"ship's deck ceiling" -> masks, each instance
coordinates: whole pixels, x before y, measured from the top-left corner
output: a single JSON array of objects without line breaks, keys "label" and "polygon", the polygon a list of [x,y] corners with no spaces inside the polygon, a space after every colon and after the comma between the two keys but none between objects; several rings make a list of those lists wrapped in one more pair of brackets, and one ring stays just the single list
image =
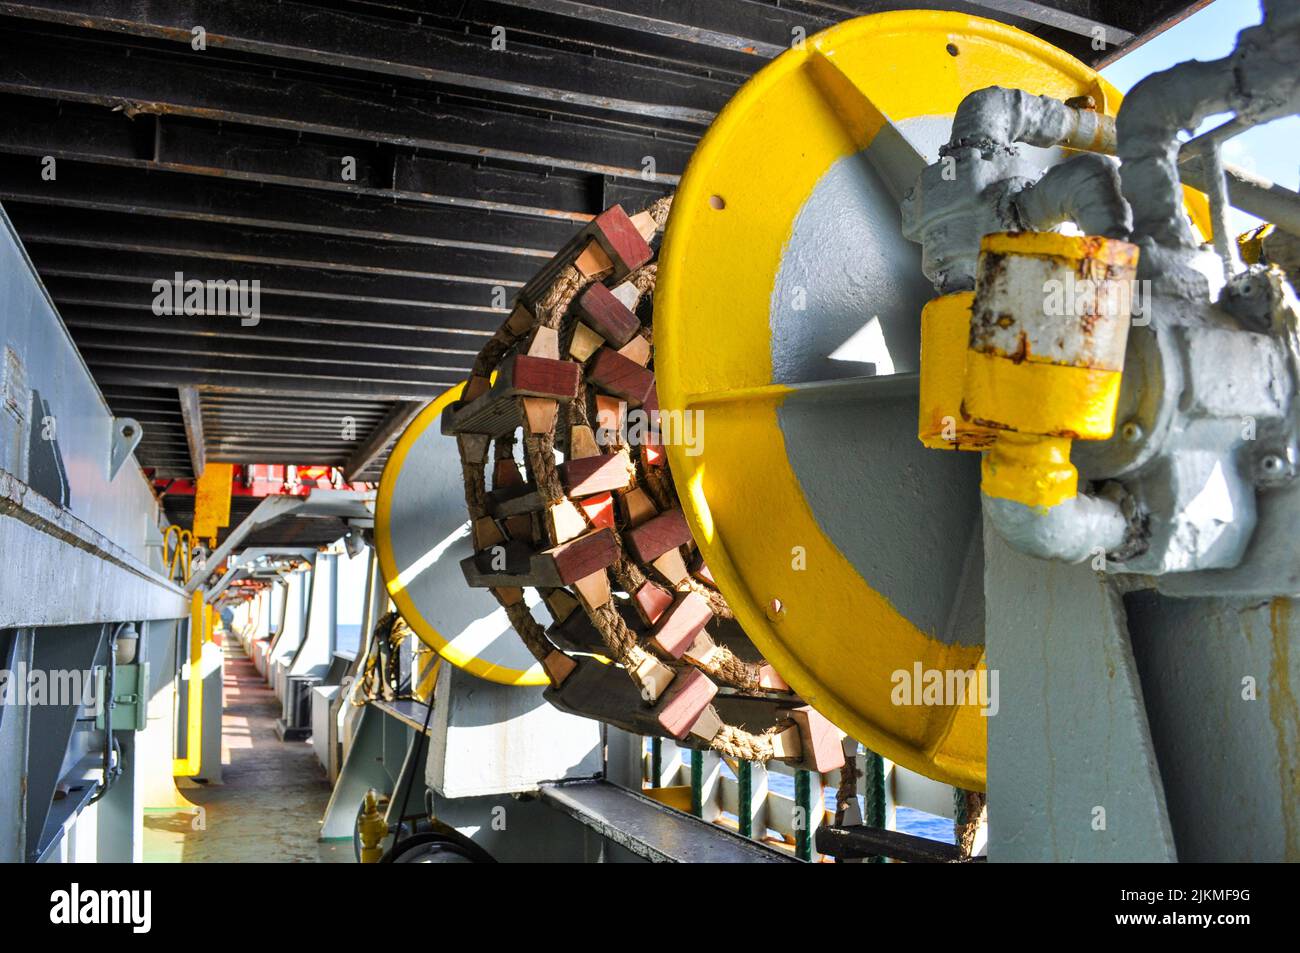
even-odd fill
[{"label": "ship's deck ceiling", "polygon": [[[0,3],[0,196],[114,413],[138,417],[147,433],[136,457],[163,477],[187,477],[198,460],[343,466],[350,478],[376,479],[391,441],[422,402],[463,377],[478,347],[503,316],[502,304],[583,219],[617,201],[632,209],[671,189],[710,119],[748,76],[789,45],[794,27],[809,34],[861,13],[922,7],[965,11],[1009,22],[1095,64],[1112,59],[1208,0],[978,0],[931,3],[902,0],[453,0],[321,0],[313,3],[219,0],[35,0]],[[249,328],[231,316],[158,317],[152,311],[155,281],[180,272],[189,280],[259,280],[261,322]],[[657,182],[641,177],[646,156],[655,158]],[[206,50],[190,48],[196,25],[205,30]],[[1092,49],[1098,24],[1109,42],[1104,52]],[[54,180],[42,177],[47,155],[56,159]],[[504,27],[505,51],[490,47]]]}]

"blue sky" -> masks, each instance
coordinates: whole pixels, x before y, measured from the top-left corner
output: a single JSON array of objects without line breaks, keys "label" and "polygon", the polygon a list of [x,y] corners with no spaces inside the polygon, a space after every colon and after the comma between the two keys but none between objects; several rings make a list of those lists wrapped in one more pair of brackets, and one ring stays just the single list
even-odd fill
[{"label": "blue sky", "polygon": [[[1124,93],[1143,77],[1189,59],[1212,60],[1225,56],[1234,48],[1237,34],[1241,29],[1261,22],[1262,14],[1258,0],[1215,0],[1205,8],[1119,60],[1102,71],[1104,76]],[[1294,190],[1300,187],[1300,163],[1294,146],[1300,141],[1300,118],[1290,117],[1254,129],[1228,142],[1223,153],[1225,161],[1242,167]],[[1235,234],[1247,230],[1259,221],[1244,213],[1233,209],[1232,228]],[[1211,128],[1222,120],[1214,119],[1204,127]]]}]

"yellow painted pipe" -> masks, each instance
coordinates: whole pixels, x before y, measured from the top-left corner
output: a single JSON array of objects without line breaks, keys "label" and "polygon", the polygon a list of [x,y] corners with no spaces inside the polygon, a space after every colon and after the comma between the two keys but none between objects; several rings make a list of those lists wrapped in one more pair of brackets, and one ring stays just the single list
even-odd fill
[{"label": "yellow painted pipe", "polygon": [[[176,570],[179,563],[181,570],[181,584],[188,583],[191,573],[191,561],[194,538],[192,533],[173,523],[166,528],[163,538],[163,560],[168,580],[176,581]],[[175,534],[174,548],[170,542]]]},{"label": "yellow painted pipe", "polygon": [[206,604],[203,591],[197,591],[191,595],[189,653],[190,670],[187,695],[186,758],[174,758],[173,775],[177,777],[193,777],[198,775],[201,769],[202,753],[202,729],[203,681],[202,664],[203,646],[211,633],[213,609]]}]

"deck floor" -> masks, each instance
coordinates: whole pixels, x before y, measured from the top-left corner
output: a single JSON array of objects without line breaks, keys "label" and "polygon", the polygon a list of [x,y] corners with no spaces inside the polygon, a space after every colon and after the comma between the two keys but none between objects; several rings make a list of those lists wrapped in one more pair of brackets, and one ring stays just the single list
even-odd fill
[{"label": "deck floor", "polygon": [[203,811],[147,812],[144,819],[144,857],[147,862],[353,862],[351,842],[318,842],[319,823],[329,799],[330,787],[310,742],[283,742],[274,729],[282,707],[235,638],[224,640],[223,784],[187,786],[181,793]]}]

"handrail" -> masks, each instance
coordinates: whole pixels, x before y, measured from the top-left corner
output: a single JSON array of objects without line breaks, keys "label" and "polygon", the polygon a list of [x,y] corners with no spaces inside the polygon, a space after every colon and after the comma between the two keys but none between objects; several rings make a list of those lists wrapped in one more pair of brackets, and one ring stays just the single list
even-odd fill
[{"label": "handrail", "polygon": [[[175,580],[178,563],[182,571],[181,584],[188,583],[192,573],[192,552],[194,545],[194,535],[177,524],[172,524],[166,528],[163,538],[163,560],[168,580]],[[175,549],[168,549],[174,531],[176,535]]]},{"label": "handrail", "polygon": [[177,777],[194,777],[200,773],[202,766],[202,726],[203,682],[202,661],[203,647],[211,632],[213,609],[205,601],[202,590],[192,593],[189,623],[189,659],[190,669],[187,689],[186,734],[186,757],[173,759],[173,775]]}]

